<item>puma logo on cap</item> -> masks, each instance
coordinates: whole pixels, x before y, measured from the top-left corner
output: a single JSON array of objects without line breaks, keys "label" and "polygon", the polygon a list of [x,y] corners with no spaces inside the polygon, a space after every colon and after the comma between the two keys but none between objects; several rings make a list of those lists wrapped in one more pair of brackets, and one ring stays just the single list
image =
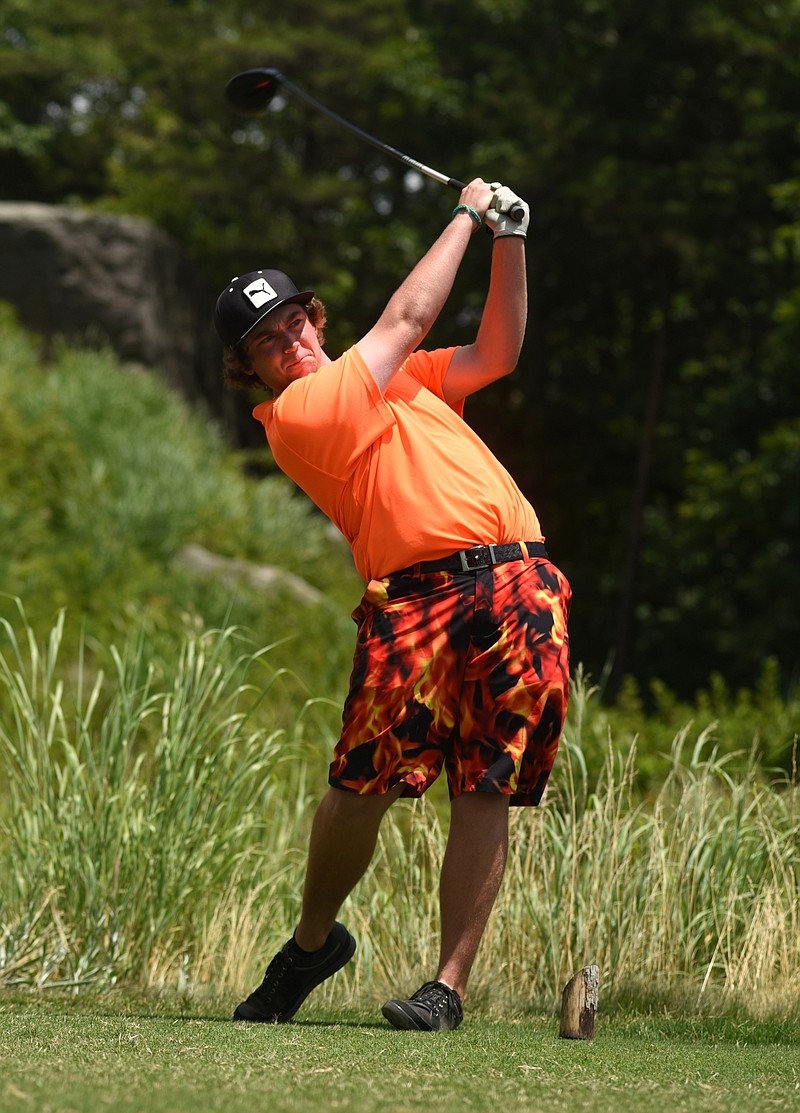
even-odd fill
[{"label": "puma logo on cap", "polygon": [[263,278],[258,278],[247,286],[243,291],[244,294],[257,309],[278,297],[278,295],[271,285]]}]

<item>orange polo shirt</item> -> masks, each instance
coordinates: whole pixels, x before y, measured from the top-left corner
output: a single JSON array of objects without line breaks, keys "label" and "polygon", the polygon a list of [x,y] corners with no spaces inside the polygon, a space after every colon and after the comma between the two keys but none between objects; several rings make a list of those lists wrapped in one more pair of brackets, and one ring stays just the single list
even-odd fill
[{"label": "orange polo shirt", "polygon": [[355,346],[338,359],[290,385],[275,400],[258,404],[252,415],[263,424],[276,463],[334,523],[350,544],[356,568],[366,582],[422,560],[434,560],[474,545],[543,540],[537,515],[510,475],[456,411],[443,400],[442,385],[455,348],[414,352],[397,372],[384,397]]}]

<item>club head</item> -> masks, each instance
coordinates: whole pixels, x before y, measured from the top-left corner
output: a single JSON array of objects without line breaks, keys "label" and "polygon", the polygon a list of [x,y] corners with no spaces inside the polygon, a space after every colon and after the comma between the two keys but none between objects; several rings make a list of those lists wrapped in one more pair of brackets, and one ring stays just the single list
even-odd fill
[{"label": "club head", "polygon": [[255,113],[261,111],[270,103],[284,79],[278,70],[266,68],[258,68],[242,72],[230,79],[225,88],[225,96],[234,107],[242,112]]}]

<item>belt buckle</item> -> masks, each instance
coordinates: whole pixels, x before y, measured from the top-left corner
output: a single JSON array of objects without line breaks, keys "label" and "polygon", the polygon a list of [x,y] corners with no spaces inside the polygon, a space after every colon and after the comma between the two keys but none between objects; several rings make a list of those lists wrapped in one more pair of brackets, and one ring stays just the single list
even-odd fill
[{"label": "belt buckle", "polygon": [[497,562],[495,556],[495,548],[492,544],[488,546],[477,546],[467,550],[461,550],[458,555],[460,559],[462,572],[466,572],[486,568],[491,566]]}]

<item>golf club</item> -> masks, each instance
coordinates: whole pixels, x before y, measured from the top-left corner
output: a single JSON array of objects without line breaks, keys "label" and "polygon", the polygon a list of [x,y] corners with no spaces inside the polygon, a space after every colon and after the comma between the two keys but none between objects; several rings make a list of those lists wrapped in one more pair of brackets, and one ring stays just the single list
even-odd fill
[{"label": "golf club", "polygon": [[[427,166],[372,136],[329,109],[301,89],[277,70],[270,68],[255,68],[237,74],[226,84],[225,93],[228,100],[235,108],[248,113],[257,113],[266,108],[278,90],[282,86],[331,119],[343,126],[380,151],[422,174],[460,192],[464,187],[464,183]],[[521,219],[525,210],[515,205],[508,214],[515,220]]]}]

